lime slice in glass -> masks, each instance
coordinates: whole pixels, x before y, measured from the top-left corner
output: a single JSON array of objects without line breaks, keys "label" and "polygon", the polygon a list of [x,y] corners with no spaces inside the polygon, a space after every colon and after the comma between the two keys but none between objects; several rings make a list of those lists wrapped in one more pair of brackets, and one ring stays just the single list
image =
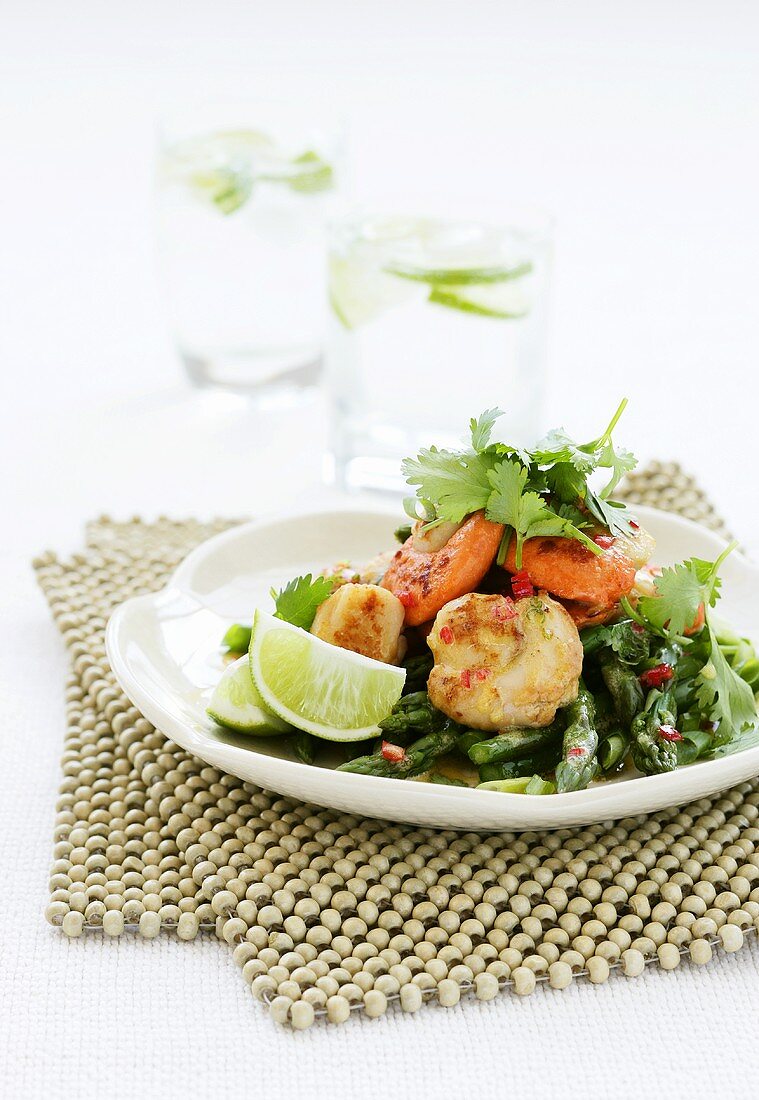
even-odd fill
[{"label": "lime slice in glass", "polygon": [[346,257],[331,255],[329,263],[329,298],[332,309],[344,327],[351,330],[367,324],[391,309],[417,299],[424,300],[427,295],[427,288],[410,281],[401,280],[385,273],[378,267],[375,259],[368,255],[353,255]]},{"label": "lime slice in glass", "polygon": [[531,302],[518,280],[497,283],[469,284],[437,284],[432,286],[429,295],[429,301],[436,304],[476,315],[497,319],[517,319],[527,316],[531,307]]},{"label": "lime slice in glass", "polygon": [[253,682],[247,654],[227,666],[211,698],[207,712],[217,723],[237,731],[262,736],[267,736],[292,732],[292,727],[276,715],[265,709],[262,699]]},{"label": "lime slice in glass", "polygon": [[210,170],[200,170],[192,173],[189,177],[190,186],[198,196],[212,203],[225,215],[233,213],[242,207],[250,196],[252,189],[252,179],[248,170],[227,168],[217,168]]},{"label": "lime slice in glass", "polygon": [[385,664],[329,644],[301,629],[258,610],[255,617],[250,650],[250,663],[254,681],[266,706],[286,721],[300,729],[327,740],[347,742],[365,739],[379,733],[377,723],[388,715],[400,697],[405,680],[405,670]]},{"label": "lime slice in glass", "polygon": [[272,139],[265,134],[254,130],[242,129],[216,132],[180,142],[166,150],[163,157],[164,178],[183,181],[198,198],[215,206],[221,213],[228,215],[240,209],[250,197],[253,183],[252,166],[253,159],[273,156],[276,150]]},{"label": "lime slice in glass", "polygon": [[532,272],[533,266],[529,261],[509,266],[493,266],[446,268],[426,268],[402,264],[387,265],[384,270],[389,274],[405,279],[440,286],[458,286],[481,285],[508,282],[524,277]]}]

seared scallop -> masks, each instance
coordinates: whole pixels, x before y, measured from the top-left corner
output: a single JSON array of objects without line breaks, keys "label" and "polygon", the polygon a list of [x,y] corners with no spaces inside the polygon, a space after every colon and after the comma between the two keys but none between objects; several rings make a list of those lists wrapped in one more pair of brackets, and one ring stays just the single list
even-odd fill
[{"label": "seared scallop", "polygon": [[450,717],[471,728],[494,732],[515,727],[543,727],[553,720],[557,710],[576,699],[584,654],[576,627],[566,609],[542,591],[535,596],[513,601],[500,595],[470,593],[448,603],[438,614],[427,642],[436,660],[427,685],[431,703]]}]

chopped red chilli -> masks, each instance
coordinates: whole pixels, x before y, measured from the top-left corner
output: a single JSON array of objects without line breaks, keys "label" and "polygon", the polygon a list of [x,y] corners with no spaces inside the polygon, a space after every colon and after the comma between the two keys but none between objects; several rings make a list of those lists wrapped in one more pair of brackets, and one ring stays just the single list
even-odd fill
[{"label": "chopped red chilli", "polygon": [[640,529],[640,524],[635,520],[630,518],[629,523],[630,527],[636,530]]},{"label": "chopped red chilli", "polygon": [[601,549],[608,549],[613,545],[615,540],[612,536],[602,535],[596,535],[593,540]]},{"label": "chopped red chilli", "polygon": [[639,678],[644,687],[651,688],[659,688],[666,682],[672,679],[674,675],[674,670],[672,666],[666,663],[661,663],[653,668],[645,671],[641,674]]},{"label": "chopped red chilli", "polygon": [[658,733],[661,738],[667,741],[674,742],[678,742],[684,739],[677,729],[670,725],[663,725],[659,727]]},{"label": "chopped red chilli", "polygon": [[574,757],[583,756],[586,754],[586,750],[580,746],[568,749],[566,753],[567,757]]},{"label": "chopped red chilli", "polygon": [[460,674],[460,682],[463,687],[468,689],[471,685],[471,676],[470,671],[465,669]]},{"label": "chopped red chilli", "polygon": [[386,761],[394,763],[400,763],[404,761],[406,757],[405,748],[383,740],[381,747],[381,755]]},{"label": "chopped red chilli", "polygon": [[490,674],[490,670],[486,668],[481,668],[479,669],[475,669],[473,674],[478,681],[483,681],[487,679]]},{"label": "chopped red chilli", "polygon": [[518,616],[512,597],[508,596],[504,596],[502,600],[495,604],[493,608],[493,617],[500,621],[508,621],[512,620]]},{"label": "chopped red chilli", "polygon": [[514,574],[511,578],[512,591],[516,599],[528,598],[534,596],[535,590],[533,585],[526,570],[523,569]]},{"label": "chopped red chilli", "polygon": [[452,643],[454,639],[453,631],[450,627],[444,626],[440,631],[440,636],[442,641],[447,645]]}]

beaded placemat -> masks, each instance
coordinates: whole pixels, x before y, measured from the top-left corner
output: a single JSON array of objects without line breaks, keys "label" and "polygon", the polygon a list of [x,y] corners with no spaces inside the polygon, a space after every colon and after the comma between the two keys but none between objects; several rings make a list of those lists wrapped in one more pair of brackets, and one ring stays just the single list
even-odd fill
[{"label": "beaded placemat", "polygon": [[[759,924],[759,781],[745,784],[712,798],[647,816],[546,833],[463,834],[378,821],[296,803],[219,772],[167,741],[130,703],[116,683],[105,656],[104,631],[110,610],[124,599],[162,587],[187,551],[231,522],[115,523],[104,517],[88,526],[85,551],[63,562],[50,552],[35,560],[38,577],[72,657],[66,688],[67,728],[47,918],[72,938],[91,930],[114,937],[129,929],[149,938],[169,929],[187,941],[208,930],[232,946],[245,980],[276,1021],[303,1029],[320,1016],[341,1023],[354,1008],[379,1017],[393,1000],[412,1013],[426,1001],[453,1006],[465,992],[487,1000],[505,988],[524,996],[543,981],[560,990],[577,977],[603,983],[615,967],[633,977],[650,961],[672,970],[686,956],[696,963],[708,962],[716,945],[733,952]],[[721,523],[697,486],[674,465],[654,464],[627,481],[627,499],[666,507],[720,530]]]}]

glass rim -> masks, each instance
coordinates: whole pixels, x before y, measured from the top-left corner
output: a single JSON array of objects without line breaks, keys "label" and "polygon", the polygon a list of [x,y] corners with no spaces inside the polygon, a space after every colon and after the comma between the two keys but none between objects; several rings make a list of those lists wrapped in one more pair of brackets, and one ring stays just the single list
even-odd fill
[{"label": "glass rim", "polygon": [[371,242],[375,239],[365,233],[366,227],[396,221],[400,224],[398,234],[385,234],[382,239],[389,243],[410,239],[409,226],[421,223],[444,226],[468,225],[500,232],[509,232],[535,243],[549,243],[554,235],[556,223],[555,215],[537,205],[505,201],[497,204],[491,201],[472,198],[466,207],[457,200],[434,199],[426,211],[423,201],[404,203],[359,202],[329,218],[326,225],[329,244],[362,241]]}]

